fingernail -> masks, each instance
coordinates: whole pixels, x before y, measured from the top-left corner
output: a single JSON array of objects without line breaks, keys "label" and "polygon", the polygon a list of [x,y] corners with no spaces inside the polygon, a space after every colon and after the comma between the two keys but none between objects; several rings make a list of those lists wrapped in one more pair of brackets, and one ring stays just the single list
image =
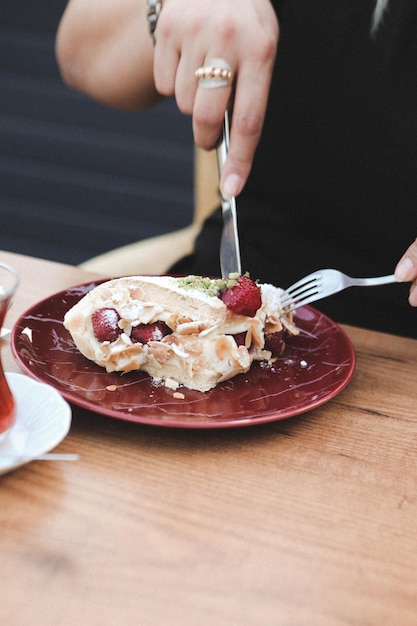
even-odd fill
[{"label": "fingernail", "polygon": [[403,258],[398,264],[395,270],[395,275],[396,279],[400,282],[405,282],[413,279],[414,270],[414,266],[413,261],[409,258]]},{"label": "fingernail", "polygon": [[229,199],[232,197],[236,196],[240,193],[242,181],[239,175],[235,174],[229,174],[226,178],[222,187],[222,194],[225,198]]}]

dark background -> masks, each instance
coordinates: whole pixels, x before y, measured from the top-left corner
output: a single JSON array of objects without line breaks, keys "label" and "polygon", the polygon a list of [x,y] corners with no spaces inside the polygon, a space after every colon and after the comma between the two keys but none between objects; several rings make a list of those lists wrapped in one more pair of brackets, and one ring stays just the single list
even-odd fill
[{"label": "dark background", "polygon": [[147,112],[128,113],[105,107],[71,90],[62,83],[54,55],[55,32],[67,2],[62,0],[3,0],[0,17],[0,249],[76,264],[109,249],[183,227],[193,219],[193,144],[190,119],[180,114],[172,99]]}]

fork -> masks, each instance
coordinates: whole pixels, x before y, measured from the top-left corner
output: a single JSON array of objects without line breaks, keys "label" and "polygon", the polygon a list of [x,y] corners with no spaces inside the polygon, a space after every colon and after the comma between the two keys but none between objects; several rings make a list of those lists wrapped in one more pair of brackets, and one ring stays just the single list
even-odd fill
[{"label": "fork", "polygon": [[372,286],[388,284],[396,282],[395,274],[373,278],[353,278],[339,271],[332,269],[322,269],[314,272],[298,281],[288,288],[281,296],[281,305],[286,314],[294,311],[298,308],[337,293],[351,286]]}]

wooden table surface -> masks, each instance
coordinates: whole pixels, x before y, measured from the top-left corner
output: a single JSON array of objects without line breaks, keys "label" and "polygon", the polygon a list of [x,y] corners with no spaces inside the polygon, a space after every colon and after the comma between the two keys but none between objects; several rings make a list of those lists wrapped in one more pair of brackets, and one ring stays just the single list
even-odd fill
[{"label": "wooden table surface", "polygon": [[[355,348],[358,366],[346,390],[323,406],[296,418],[253,427],[215,430],[168,429],[123,422],[73,407],[72,428],[56,451],[80,454],[76,462],[35,461],[0,477],[0,622],[2,626],[117,626],[198,626],[203,625],[276,626],[401,626],[417,624],[417,341],[346,327]],[[0,259],[17,267],[22,280],[6,321],[11,327],[19,314],[42,298],[94,276],[76,268],[9,253],[0,253]],[[2,352],[6,371],[19,371],[7,345]]]}]

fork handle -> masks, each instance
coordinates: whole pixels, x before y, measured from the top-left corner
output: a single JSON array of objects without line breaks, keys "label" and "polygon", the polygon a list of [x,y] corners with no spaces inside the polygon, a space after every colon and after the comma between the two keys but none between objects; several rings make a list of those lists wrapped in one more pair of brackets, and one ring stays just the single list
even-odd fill
[{"label": "fork handle", "polygon": [[398,282],[394,274],[389,275],[373,278],[356,278],[352,284],[354,286],[372,286],[383,285]]}]

